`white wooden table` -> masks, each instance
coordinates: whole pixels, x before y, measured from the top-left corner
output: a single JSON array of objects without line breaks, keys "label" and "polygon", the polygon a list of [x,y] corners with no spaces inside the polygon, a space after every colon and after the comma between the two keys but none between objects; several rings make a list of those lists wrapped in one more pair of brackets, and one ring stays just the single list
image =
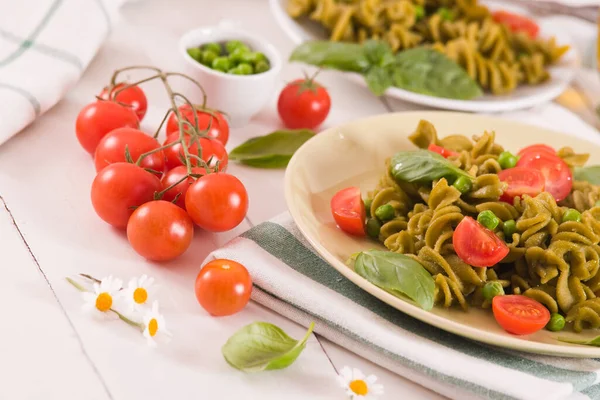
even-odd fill
[{"label": "white wooden table", "polygon": [[[91,158],[78,146],[74,131],[74,120],[80,108],[91,100],[107,82],[113,70],[130,65],[144,64],[177,70],[180,61],[176,49],[178,37],[188,29],[214,24],[224,17],[239,22],[242,27],[268,38],[286,59],[293,46],[273,20],[266,0],[177,1],[139,1],[124,6],[123,16],[77,86],[60,103],[9,142],[0,147],[0,340],[0,399],[284,399],[346,399],[335,380],[336,371],[346,365],[377,375],[385,387],[385,399],[439,399],[438,395],[373,364],[320,337],[313,336],[298,361],[286,370],[249,375],[233,370],[223,359],[219,348],[232,333],[246,324],[259,319],[277,324],[296,338],[306,329],[253,302],[241,313],[225,318],[211,318],[196,302],[192,286],[200,265],[208,253],[239,233],[286,210],[283,192],[283,171],[258,170],[231,164],[229,171],[239,177],[249,190],[250,206],[247,221],[231,232],[211,235],[197,230],[192,247],[183,257],[165,266],[144,261],[130,247],[124,234],[112,229],[94,214],[88,193],[95,173]],[[155,277],[161,286],[159,300],[174,338],[170,344],[151,350],[138,332],[120,321],[99,323],[80,312],[81,295],[63,279],[67,276],[88,273],[99,278],[111,274],[125,280],[145,273]],[[323,128],[368,115],[419,108],[410,104],[384,101],[333,73],[323,72],[317,80],[329,89],[333,108]],[[232,130],[229,150],[249,137],[265,134],[281,126],[275,108],[277,91],[271,102],[247,127]],[[168,105],[160,86],[151,84],[145,87],[151,106],[143,126],[151,131]],[[281,85],[302,75],[302,67],[286,64],[281,77]]]}]

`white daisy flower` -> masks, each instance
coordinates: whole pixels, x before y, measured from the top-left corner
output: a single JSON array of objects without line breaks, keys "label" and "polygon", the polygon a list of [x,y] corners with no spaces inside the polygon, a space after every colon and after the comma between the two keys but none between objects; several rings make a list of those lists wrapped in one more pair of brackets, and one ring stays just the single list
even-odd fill
[{"label": "white daisy flower", "polygon": [[383,385],[374,383],[377,381],[377,377],[373,375],[366,376],[359,370],[355,368],[351,369],[345,365],[340,372],[337,378],[342,388],[346,390],[346,394],[353,400],[375,400],[380,395],[384,394]]},{"label": "white daisy flower", "polygon": [[118,293],[122,286],[122,281],[109,276],[101,280],[100,284],[94,283],[92,292],[83,292],[82,294],[84,301],[82,308],[84,311],[91,312],[95,316],[109,317],[113,318],[117,315],[108,311],[115,306],[115,301],[118,297]]},{"label": "white daisy flower", "polygon": [[128,309],[133,312],[138,312],[143,310],[143,306],[147,304],[151,295],[156,287],[154,284],[154,278],[143,275],[139,278],[134,278],[130,280],[127,289],[124,290],[124,296]]},{"label": "white daisy flower", "polygon": [[143,318],[143,322],[144,328],[143,335],[148,339],[148,346],[155,347],[158,341],[168,341],[172,335],[167,329],[164,317],[159,312],[158,302],[154,301],[152,305],[152,309],[145,314]]}]

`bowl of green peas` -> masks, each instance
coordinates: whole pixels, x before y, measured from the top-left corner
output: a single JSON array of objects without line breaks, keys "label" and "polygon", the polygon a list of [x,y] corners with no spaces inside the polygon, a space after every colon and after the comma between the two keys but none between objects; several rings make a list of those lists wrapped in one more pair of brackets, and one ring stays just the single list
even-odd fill
[{"label": "bowl of green peas", "polygon": [[242,126],[265,106],[274,94],[274,90],[281,67],[281,59],[275,47],[262,38],[236,27],[223,24],[216,26],[191,30],[181,37],[179,47],[184,59],[185,73],[199,82],[206,92],[208,106],[228,113],[231,127]]}]

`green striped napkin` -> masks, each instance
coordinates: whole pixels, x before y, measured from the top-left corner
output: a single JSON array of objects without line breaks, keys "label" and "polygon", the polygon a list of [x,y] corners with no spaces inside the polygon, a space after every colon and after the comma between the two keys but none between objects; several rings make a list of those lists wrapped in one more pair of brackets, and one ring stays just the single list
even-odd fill
[{"label": "green striped napkin", "polygon": [[465,339],[425,324],[391,307],[372,296],[345,278],[316,254],[294,224],[289,214],[285,213],[271,221],[260,224],[209,255],[207,262],[216,258],[232,259],[246,265],[254,280],[253,300],[305,326],[315,320],[317,333],[361,356],[443,395],[455,399],[600,399],[600,360],[547,357],[515,352],[493,347]]}]

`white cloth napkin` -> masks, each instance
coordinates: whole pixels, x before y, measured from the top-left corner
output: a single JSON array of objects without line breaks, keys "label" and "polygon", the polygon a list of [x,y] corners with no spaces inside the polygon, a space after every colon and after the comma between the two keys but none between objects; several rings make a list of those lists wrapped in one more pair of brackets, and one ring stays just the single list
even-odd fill
[{"label": "white cloth napkin", "polygon": [[77,81],[109,33],[123,0],[5,0],[0,3],[0,145],[58,102]]}]

